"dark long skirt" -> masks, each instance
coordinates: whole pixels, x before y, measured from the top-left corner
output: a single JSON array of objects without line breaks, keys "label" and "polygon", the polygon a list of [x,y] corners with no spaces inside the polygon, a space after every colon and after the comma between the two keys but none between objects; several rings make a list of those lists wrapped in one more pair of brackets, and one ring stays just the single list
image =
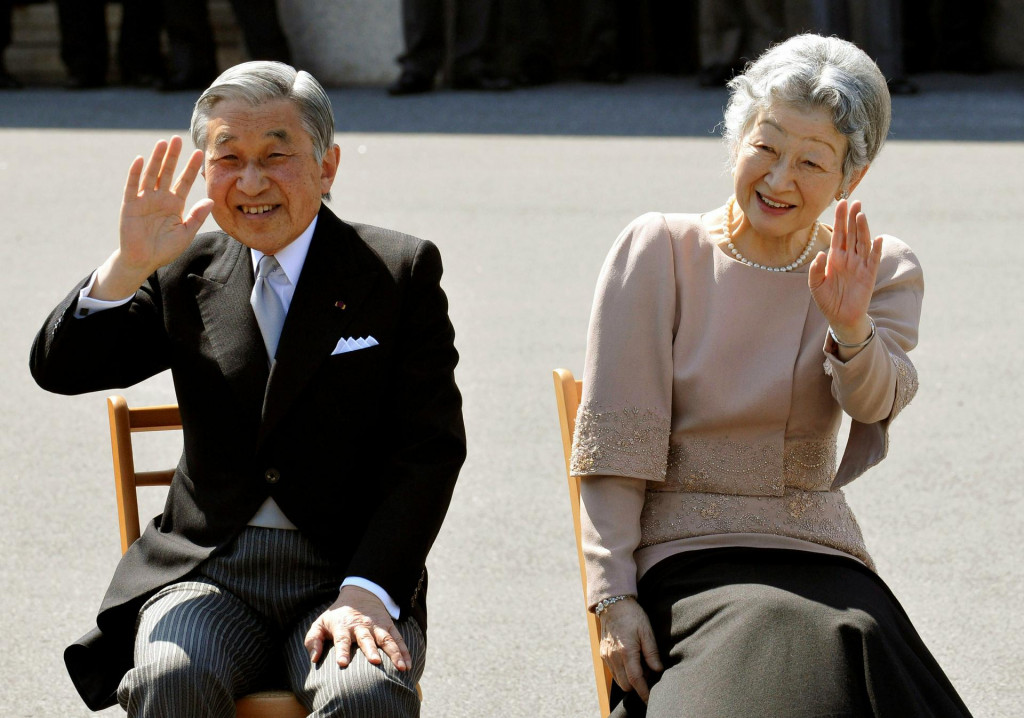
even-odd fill
[{"label": "dark long skirt", "polygon": [[640,603],[649,614],[666,671],[647,680],[655,681],[647,707],[634,693],[613,692],[613,718],[647,716],[654,718],[826,718],[875,716],[880,718],[963,717],[971,714],[919,636],[895,596],[878,576],[852,559],[808,552],[770,549],[724,548],[681,553],[658,563],[644,575],[638,588]]}]

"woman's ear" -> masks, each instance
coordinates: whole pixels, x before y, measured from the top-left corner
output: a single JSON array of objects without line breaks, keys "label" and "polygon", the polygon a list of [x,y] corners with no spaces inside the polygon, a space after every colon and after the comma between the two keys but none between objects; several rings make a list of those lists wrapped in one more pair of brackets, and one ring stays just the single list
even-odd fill
[{"label": "woman's ear", "polygon": [[841,194],[836,196],[836,200],[848,198],[859,184],[871,165],[867,165],[853,173],[848,183],[846,184],[845,189],[841,186],[840,189]]}]

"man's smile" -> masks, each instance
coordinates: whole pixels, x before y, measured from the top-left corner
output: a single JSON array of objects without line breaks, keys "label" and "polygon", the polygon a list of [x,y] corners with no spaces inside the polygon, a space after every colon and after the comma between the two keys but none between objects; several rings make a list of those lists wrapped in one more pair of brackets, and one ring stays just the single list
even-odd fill
[{"label": "man's smile", "polygon": [[279,207],[281,205],[264,204],[259,205],[238,205],[238,209],[244,214],[251,215],[262,215],[271,212]]}]

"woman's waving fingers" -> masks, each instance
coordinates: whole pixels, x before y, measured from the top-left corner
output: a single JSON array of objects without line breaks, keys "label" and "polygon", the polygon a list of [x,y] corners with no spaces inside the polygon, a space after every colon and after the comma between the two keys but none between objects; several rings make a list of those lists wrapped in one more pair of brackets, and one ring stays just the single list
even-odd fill
[{"label": "woman's waving fingers", "polygon": [[846,251],[847,223],[849,216],[849,203],[844,199],[839,201],[835,209],[834,224],[830,245],[830,253]]}]

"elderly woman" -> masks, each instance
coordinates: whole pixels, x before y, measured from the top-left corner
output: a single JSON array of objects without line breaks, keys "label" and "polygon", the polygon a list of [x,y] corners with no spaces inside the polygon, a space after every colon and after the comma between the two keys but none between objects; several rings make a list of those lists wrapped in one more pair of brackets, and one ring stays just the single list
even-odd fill
[{"label": "elderly woman", "polygon": [[[702,214],[645,214],[627,227],[615,243],[600,275],[590,326],[583,395],[573,447],[573,473],[581,476],[589,603],[600,619],[603,656],[618,686],[618,716],[962,716],[970,714],[877,573],[841,487],[886,457],[888,426],[917,392],[917,374],[907,355],[916,342],[924,281],[918,260],[906,244],[891,236],[872,237],[859,201],[847,201],[884,143],[891,115],[885,79],[865,53],[840,39],[801,35],[772,48],[731,82],[724,131],[731,158],[734,195],[721,208]],[[843,411],[853,419],[845,451],[837,465],[837,437]],[[836,200],[832,227],[817,219]]]}]

